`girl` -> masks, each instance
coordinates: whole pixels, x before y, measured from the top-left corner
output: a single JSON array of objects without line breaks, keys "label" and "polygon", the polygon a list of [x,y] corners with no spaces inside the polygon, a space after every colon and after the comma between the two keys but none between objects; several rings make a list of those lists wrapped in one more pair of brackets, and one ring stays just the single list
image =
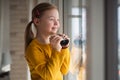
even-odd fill
[{"label": "girl", "polygon": [[[63,75],[68,73],[69,67],[70,59],[69,46],[69,42],[67,45],[61,46],[60,42],[63,40],[63,37],[67,39],[70,39],[64,34],[56,34],[58,30],[60,27],[59,18],[59,14],[57,9],[56,6],[53,5],[49,3],[41,3],[36,6],[35,7],[32,11],[32,18],[31,22],[27,25],[25,32],[25,58],[27,62],[30,69],[31,77],[32,80],[63,80]],[[31,26],[33,23],[37,31],[35,38],[34,36]]]}]

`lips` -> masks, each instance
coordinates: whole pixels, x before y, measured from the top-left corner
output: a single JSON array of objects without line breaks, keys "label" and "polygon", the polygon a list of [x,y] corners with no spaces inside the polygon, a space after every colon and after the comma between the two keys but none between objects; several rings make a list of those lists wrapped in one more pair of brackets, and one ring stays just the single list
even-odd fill
[{"label": "lips", "polygon": [[57,27],[53,27],[52,30],[58,30],[58,28]]}]

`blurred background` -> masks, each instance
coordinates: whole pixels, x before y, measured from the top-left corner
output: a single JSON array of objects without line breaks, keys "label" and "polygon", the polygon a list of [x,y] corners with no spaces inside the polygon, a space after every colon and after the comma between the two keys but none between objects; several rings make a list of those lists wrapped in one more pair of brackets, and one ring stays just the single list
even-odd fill
[{"label": "blurred background", "polygon": [[64,80],[120,80],[119,75],[120,77],[120,48],[119,44],[120,36],[120,26],[119,21],[120,23],[120,10],[119,8],[120,4],[120,0],[0,0],[0,80],[31,80],[28,66],[24,57],[24,34],[26,26],[29,21],[31,21],[31,11],[35,5],[36,5],[42,2],[49,2],[55,4],[58,8],[60,16],[60,19],[61,27],[58,33],[63,33],[67,34],[70,38],[71,42],[70,41],[71,60],[70,69],[67,75],[65,77],[64,75]]}]

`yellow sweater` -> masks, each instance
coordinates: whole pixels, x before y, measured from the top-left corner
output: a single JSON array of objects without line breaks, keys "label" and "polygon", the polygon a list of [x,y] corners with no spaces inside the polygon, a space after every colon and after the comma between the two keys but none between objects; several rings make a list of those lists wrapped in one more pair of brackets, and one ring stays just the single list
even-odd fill
[{"label": "yellow sweater", "polygon": [[27,49],[26,48],[25,57],[26,58],[29,68],[30,68],[31,78],[33,80],[63,80],[63,74],[66,74],[67,73],[69,69],[70,57],[69,49],[68,48],[60,50],[62,51],[60,52],[59,52],[55,50],[53,50],[50,46],[50,44],[40,44],[37,39],[34,39],[29,45]]}]

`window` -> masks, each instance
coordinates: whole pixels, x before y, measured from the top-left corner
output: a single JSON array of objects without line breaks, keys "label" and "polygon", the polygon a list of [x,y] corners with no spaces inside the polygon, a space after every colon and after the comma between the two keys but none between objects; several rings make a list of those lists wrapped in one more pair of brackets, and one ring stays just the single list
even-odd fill
[{"label": "window", "polygon": [[[10,65],[11,67],[10,63],[11,65],[11,58],[10,54],[9,41],[10,41],[9,38],[10,37],[9,34],[10,30],[9,29],[9,0],[7,3],[3,0],[0,0],[0,76],[3,75],[11,70]],[[7,76],[9,76],[8,73]]]}]

